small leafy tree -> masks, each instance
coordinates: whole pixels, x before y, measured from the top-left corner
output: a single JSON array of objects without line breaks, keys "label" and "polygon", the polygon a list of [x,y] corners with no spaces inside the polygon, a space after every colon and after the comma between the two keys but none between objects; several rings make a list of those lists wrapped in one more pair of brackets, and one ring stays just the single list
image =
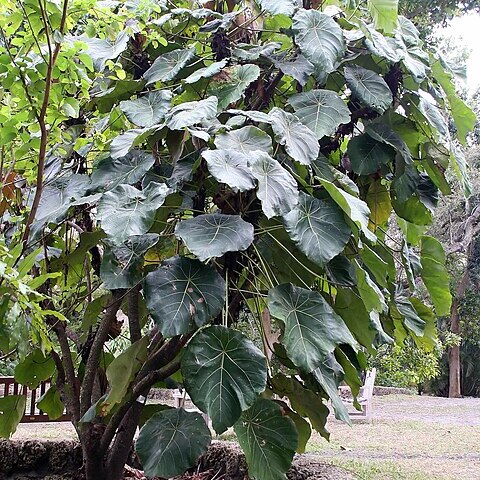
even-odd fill
[{"label": "small leafy tree", "polygon": [[[434,347],[435,315],[448,315],[451,302],[441,244],[425,234],[440,192],[451,191],[443,173],[451,164],[468,194],[468,177],[460,146],[476,121],[472,113],[455,94],[450,72],[438,57],[425,51],[413,23],[398,15],[396,1],[297,2],[292,0],[247,2],[142,1],[106,2],[91,0],[5,0],[0,7],[1,136],[3,229],[9,250],[17,252],[11,268],[20,268],[25,258],[34,259],[26,272],[41,297],[42,321],[32,322],[29,310],[7,323],[17,305],[16,289],[3,282],[5,298],[2,322],[7,351],[23,343],[13,333],[20,323],[31,335],[22,339],[32,350],[16,368],[16,379],[32,387],[53,375],[56,383],[42,400],[41,408],[54,417],[65,403],[82,445],[86,479],[120,479],[138,424],[143,424],[135,449],[148,476],[172,477],[192,467],[211,442],[210,431],[199,414],[144,403],[150,389],[174,378],[182,383],[198,408],[209,415],[218,434],[233,426],[248,463],[250,476],[264,480],[284,478],[295,451],[302,451],[313,427],[326,437],[327,398],[339,419],[350,421],[336,389],[345,380],[357,395],[366,352],[374,353],[379,345],[411,336],[416,343]],[[12,397],[2,407],[1,432],[14,432],[22,408],[21,397]],[[114,360],[104,346],[119,332],[120,312],[128,319],[128,346]],[[262,350],[234,326],[248,313],[254,319]],[[402,239],[391,248],[386,225],[393,212],[402,228]],[[420,278],[428,289],[434,310],[414,296]],[[453,138],[447,128],[447,116],[452,115],[459,136]],[[407,273],[405,285],[395,284],[399,267]],[[272,399],[272,394],[289,398],[289,405]],[[420,258],[414,255],[410,245],[420,246]],[[270,363],[283,364],[274,376]]]}]

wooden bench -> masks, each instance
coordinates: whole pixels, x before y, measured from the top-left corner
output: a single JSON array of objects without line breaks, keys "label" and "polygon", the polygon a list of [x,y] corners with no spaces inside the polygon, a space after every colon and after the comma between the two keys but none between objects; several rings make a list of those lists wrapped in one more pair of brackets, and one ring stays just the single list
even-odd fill
[{"label": "wooden bench", "polygon": [[65,413],[59,418],[55,420],[51,420],[46,413],[42,411],[37,407],[37,403],[41,396],[50,389],[51,381],[43,381],[36,389],[30,389],[26,386],[17,383],[13,377],[0,377],[0,398],[1,398],[11,395],[22,395],[26,397],[26,406],[24,414],[21,420],[22,423],[43,422],[57,422],[70,421],[71,417]]},{"label": "wooden bench", "polygon": [[350,392],[349,387],[340,387],[340,394],[348,409],[350,417],[353,419],[364,419],[369,421],[371,420],[373,392],[376,374],[376,369],[374,368],[366,373],[364,384],[360,389],[360,391],[357,400],[362,408],[360,411],[353,407],[353,398],[345,398],[345,393]]}]

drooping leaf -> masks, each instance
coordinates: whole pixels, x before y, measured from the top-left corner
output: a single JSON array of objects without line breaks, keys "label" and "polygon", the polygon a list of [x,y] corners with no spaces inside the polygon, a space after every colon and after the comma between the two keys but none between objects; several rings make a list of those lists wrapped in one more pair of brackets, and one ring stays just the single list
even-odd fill
[{"label": "drooping leaf", "polygon": [[296,2],[293,0],[257,0],[263,10],[273,15],[279,14],[284,15],[291,17],[296,9]]},{"label": "drooping leaf", "polygon": [[286,230],[292,239],[309,259],[322,266],[342,252],[350,237],[351,231],[345,222],[342,210],[334,204],[301,193],[298,204],[287,214],[283,217]]},{"label": "drooping leaf", "polygon": [[431,236],[423,236],[421,240],[421,252],[420,257],[422,269],[421,274],[422,279],[429,292],[436,311],[437,315],[441,316],[445,316],[450,314],[452,299],[449,282],[449,275],[445,265],[445,253],[440,242]]},{"label": "drooping leaf", "polygon": [[186,127],[190,127],[203,121],[209,120],[215,117],[217,113],[218,99],[215,97],[209,97],[203,100],[188,102],[180,104],[171,109],[166,116],[166,126],[172,130],[180,130]]},{"label": "drooping leaf", "polygon": [[146,304],[153,318],[164,336],[169,337],[189,332],[193,328],[202,326],[220,313],[224,305],[225,297],[225,283],[221,276],[213,269],[203,264],[199,261],[177,256],[163,262],[161,266],[146,276],[144,290]]},{"label": "drooping leaf", "polygon": [[183,409],[167,409],[159,412],[152,416],[143,426],[136,441],[135,448],[146,475],[150,477],[158,477],[171,478],[182,474],[188,469],[195,466],[199,457],[205,453],[211,441],[211,434],[201,415],[196,412],[188,412]]},{"label": "drooping leaf", "polygon": [[127,156],[130,151],[135,147],[140,145],[156,130],[162,126],[158,125],[150,128],[130,129],[115,137],[110,144],[110,153],[112,158],[115,159],[121,158]]},{"label": "drooping leaf", "polygon": [[388,34],[394,32],[398,25],[398,0],[368,0],[368,9],[374,21],[375,27],[376,28],[383,31]]},{"label": "drooping leaf", "polygon": [[304,56],[300,54],[294,60],[290,61],[283,61],[279,60],[275,61],[275,65],[280,71],[286,75],[290,76],[300,83],[303,87],[308,81],[311,75],[315,72],[315,68],[312,63],[307,60]]},{"label": "drooping leaf", "polygon": [[422,95],[419,99],[418,107],[421,112],[425,117],[433,128],[437,130],[440,135],[444,136],[448,136],[448,127],[447,122],[439,108],[433,103],[429,101],[425,98]]},{"label": "drooping leaf", "polygon": [[121,403],[124,399],[128,391],[128,388],[134,377],[145,361],[148,353],[147,348],[150,342],[150,336],[146,335],[132,344],[116,357],[108,366],[106,371],[106,375],[110,389],[108,394],[99,407],[101,411],[102,416],[106,416],[116,404]]},{"label": "drooping leaf", "polygon": [[111,290],[118,289],[126,289],[131,288],[138,284],[142,279],[143,256],[147,250],[154,246],[159,241],[159,235],[152,233],[129,237],[125,242],[119,245],[111,244],[108,241],[103,256],[100,271],[100,275],[105,287]]},{"label": "drooping leaf", "polygon": [[62,416],[65,410],[65,406],[61,398],[60,393],[55,385],[53,385],[37,400],[37,406],[41,411],[46,413],[50,420],[56,420]]},{"label": "drooping leaf", "polygon": [[308,290],[288,284],[284,284],[270,290],[268,296],[268,304],[271,315],[285,323],[285,329],[281,342],[285,347],[289,357],[295,365],[308,372],[312,371],[324,362],[329,353],[333,352],[337,345],[344,344],[356,345],[355,341],[342,319],[334,311],[331,306],[327,303],[319,292]]},{"label": "drooping leaf", "polygon": [[91,191],[97,191],[101,190],[106,191],[111,190],[121,184],[133,185],[142,179],[146,172],[154,165],[155,161],[154,157],[149,153],[138,150],[133,150],[123,157],[117,158],[107,157],[99,161],[95,167],[92,174],[92,183],[90,187]]},{"label": "drooping leaf", "polygon": [[25,359],[16,366],[14,374],[16,382],[27,386],[32,389],[34,389],[38,387],[42,381],[50,380],[55,371],[55,364],[51,356],[45,356],[41,349],[37,349],[25,357]]},{"label": "drooping leaf", "polygon": [[283,215],[289,212],[298,203],[298,194],[297,185],[295,180],[288,171],[283,168],[278,161],[272,158],[267,154],[259,151],[250,164],[253,176],[258,180],[258,190],[257,195],[262,203],[262,208],[267,218],[271,218],[277,215]]},{"label": "drooping leaf", "polygon": [[171,91],[167,90],[157,90],[149,93],[134,100],[129,100],[120,102],[120,107],[130,121],[134,124],[140,127],[151,127],[160,123],[164,118],[165,114],[170,107],[173,95]]},{"label": "drooping leaf", "polygon": [[381,313],[387,310],[387,307],[384,296],[381,290],[371,278],[370,275],[355,262],[357,280],[357,288],[367,311]]},{"label": "drooping leaf", "polygon": [[326,428],[326,424],[329,413],[328,408],[321,398],[311,390],[304,387],[296,377],[288,377],[282,374],[277,374],[272,379],[273,388],[275,393],[282,397],[287,396],[293,409],[299,414],[309,419],[314,429],[328,440],[330,435]]},{"label": "drooping leaf", "polygon": [[319,145],[316,137],[314,133],[300,121],[298,117],[279,108],[275,107],[270,111],[269,115],[277,142],[285,146],[285,149],[289,155],[303,165],[308,165],[317,158],[319,151]]},{"label": "drooping leaf", "polygon": [[8,395],[0,399],[0,437],[8,439],[12,435],[14,434],[21,419],[24,413],[26,405],[26,396],[20,395]]},{"label": "drooping leaf", "polygon": [[271,155],[273,152],[272,140],[270,136],[262,130],[253,126],[245,126],[245,127],[227,132],[216,136],[214,143],[218,149],[237,151],[246,154],[258,150],[264,151]]},{"label": "drooping leaf", "polygon": [[195,54],[195,48],[189,48],[187,49],[177,49],[157,57],[151,67],[147,70],[143,76],[147,85],[158,81],[165,82],[175,79],[175,78],[179,73],[192,59]]},{"label": "drooping leaf", "polygon": [[222,77],[217,79],[214,77],[209,86],[208,93],[218,98],[218,105],[219,109],[225,109],[231,104],[241,99],[245,91],[250,84],[257,79],[260,74],[260,68],[256,65],[248,64],[246,65],[238,65],[226,68],[222,72]]},{"label": "drooping leaf", "polygon": [[329,262],[326,266],[327,279],[337,286],[342,286],[351,287],[355,286],[357,282],[355,270],[352,264],[348,258],[344,255],[338,255]]},{"label": "drooping leaf", "polygon": [[219,213],[200,215],[189,220],[184,220],[176,225],[175,231],[175,235],[184,242],[188,249],[202,261],[212,258],[219,257],[230,251],[242,251],[247,249],[253,241],[254,237],[254,229],[253,225],[244,221],[239,215],[227,215]]},{"label": "drooping leaf", "polygon": [[384,226],[390,217],[392,212],[392,208],[388,186],[383,183],[381,179],[378,179],[371,183],[369,187],[366,199],[367,206],[371,210],[369,224],[372,231],[375,232],[376,228]]},{"label": "drooping leaf", "polygon": [[185,83],[191,84],[195,83],[203,78],[210,78],[215,75],[219,73],[227,64],[227,60],[225,59],[218,62],[215,62],[206,67],[197,70],[185,79]]},{"label": "drooping leaf", "polygon": [[284,480],[296,450],[298,442],[298,437],[295,426],[292,420],[282,414],[281,407],[271,400],[258,398],[255,404],[241,416],[239,421],[235,425],[235,432],[241,447],[245,454],[250,476],[254,478],[265,480]]},{"label": "drooping leaf", "polygon": [[376,237],[370,229],[369,231],[369,225],[370,211],[366,203],[360,199],[346,192],[327,180],[321,180],[321,182],[331,197],[340,207],[345,213],[357,226],[369,241],[376,242]]},{"label": "drooping leaf", "polygon": [[457,147],[454,143],[452,146],[452,153],[450,158],[452,165],[457,177],[462,184],[465,196],[468,197],[472,192],[472,185],[469,177],[468,170],[468,165],[464,154],[461,148]]},{"label": "drooping leaf", "polygon": [[290,98],[288,102],[294,109],[298,118],[316,134],[317,139],[321,139],[325,136],[329,136],[334,134],[339,125],[349,123],[350,121],[350,112],[344,101],[334,92],[327,90],[310,90],[310,91],[294,95]]},{"label": "drooping leaf", "polygon": [[213,428],[218,434],[222,433],[236,422],[243,411],[252,406],[259,394],[265,390],[266,384],[266,362],[264,356],[252,342],[240,332],[221,326],[211,326],[200,331],[189,344],[182,359],[182,370],[186,389],[195,404],[211,418]]},{"label": "drooping leaf", "polygon": [[347,150],[353,171],[360,175],[369,175],[375,173],[383,166],[393,161],[395,157],[395,152],[393,148],[374,139],[369,134],[362,134],[353,138],[348,144]]},{"label": "drooping leaf", "polygon": [[256,46],[248,43],[241,43],[236,45],[232,52],[233,57],[243,61],[255,61],[262,57],[268,57],[271,55],[283,45],[277,42],[270,42],[265,44]]},{"label": "drooping leaf", "polygon": [[241,153],[237,150],[207,150],[202,152],[202,156],[206,160],[208,168],[210,172],[218,182],[225,183],[233,189],[243,192],[255,188],[255,178],[248,166],[249,157],[245,154]]},{"label": "drooping leaf", "polygon": [[332,17],[316,10],[308,10],[300,9],[293,18],[293,23],[292,28],[295,35],[295,40],[304,56],[314,65],[325,72],[329,73],[335,70],[339,61],[344,57],[346,46],[342,31],[339,26]]},{"label": "drooping leaf", "polygon": [[374,72],[357,65],[345,66],[345,77],[348,88],[352,91],[353,96],[362,102],[363,105],[372,108],[380,113],[384,112],[392,105],[393,97],[390,89],[382,77]]},{"label": "drooping leaf", "polygon": [[169,192],[169,188],[164,184],[157,184],[147,191],[141,191],[132,186],[126,185],[120,185],[103,195],[98,204],[98,219],[100,220],[102,228],[113,242],[118,245],[122,243],[130,237],[136,235],[142,235],[148,232],[154,222],[156,210],[162,205]]}]

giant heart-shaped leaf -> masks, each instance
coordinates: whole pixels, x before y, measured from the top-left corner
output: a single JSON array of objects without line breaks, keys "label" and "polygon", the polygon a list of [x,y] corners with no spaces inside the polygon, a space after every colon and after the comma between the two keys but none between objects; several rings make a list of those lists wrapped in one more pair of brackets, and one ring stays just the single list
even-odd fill
[{"label": "giant heart-shaped leaf", "polygon": [[196,260],[178,256],[167,260],[157,269],[146,276],[144,290],[146,304],[153,318],[164,336],[171,337],[189,332],[193,327],[200,327],[219,314],[224,306],[225,296],[225,283],[221,276],[213,269]]},{"label": "giant heart-shaped leaf", "polygon": [[291,17],[295,10],[296,6],[296,2],[293,0],[258,0],[260,5],[262,9],[269,13],[273,15],[282,14]]},{"label": "giant heart-shaped leaf", "polygon": [[157,81],[166,82],[174,79],[183,68],[188,64],[195,54],[195,48],[189,48],[187,49],[180,49],[174,50],[158,57],[157,57],[152,65],[145,73],[143,77],[148,85]]},{"label": "giant heart-shaped leaf", "polygon": [[15,433],[16,429],[22,418],[26,407],[26,396],[22,395],[8,395],[0,399],[0,438],[8,438]]},{"label": "giant heart-shaped leaf", "polygon": [[47,392],[46,392],[38,399],[37,403],[37,407],[43,412],[47,414],[50,420],[55,420],[61,417],[65,410],[65,406],[61,398],[60,393],[56,386],[52,385]]},{"label": "giant heart-shaped leaf", "polygon": [[270,136],[262,130],[253,126],[245,126],[245,127],[227,132],[216,136],[214,143],[218,149],[238,151],[245,154],[257,150],[265,151],[271,155],[273,152],[272,140]]},{"label": "giant heart-shaped leaf", "polygon": [[242,251],[247,249],[253,241],[254,237],[254,229],[253,225],[244,221],[239,215],[227,215],[218,213],[201,215],[188,220],[184,220],[176,225],[175,232],[177,238],[181,239],[190,251],[203,261],[213,257],[220,257],[227,252],[234,251]]},{"label": "giant heart-shaped leaf", "polygon": [[231,104],[242,98],[245,91],[250,84],[257,79],[260,74],[260,68],[256,65],[249,64],[245,65],[236,65],[223,70],[221,78],[216,79],[215,76],[209,86],[208,92],[218,98],[218,105],[220,109],[226,108]]},{"label": "giant heart-shaped leaf", "polygon": [[382,113],[392,105],[393,100],[393,96],[389,87],[381,76],[374,72],[357,65],[345,66],[345,78],[347,86],[351,90],[354,97],[361,101],[362,104],[375,110]]},{"label": "giant heart-shaped leaf", "polygon": [[244,413],[234,427],[240,445],[245,454],[249,471],[249,476],[260,480],[284,480],[293,459],[298,443],[298,436],[294,423],[288,416],[284,416],[281,407],[273,401],[262,398],[258,398],[254,405]]},{"label": "giant heart-shaped leaf", "polygon": [[276,140],[280,144],[285,145],[285,149],[289,155],[303,165],[308,165],[317,158],[319,151],[319,145],[314,133],[307,127],[294,115],[276,107],[271,110],[269,114]]},{"label": "giant heart-shaped leaf", "polygon": [[393,161],[395,157],[395,152],[393,148],[374,139],[369,134],[362,134],[353,138],[348,144],[347,151],[350,159],[352,170],[359,175],[369,175],[375,173],[383,166]]},{"label": "giant heart-shaped leaf", "polygon": [[106,247],[103,256],[100,271],[100,275],[105,287],[111,290],[132,288],[139,283],[142,279],[143,256],[147,250],[154,246],[159,241],[159,235],[151,233],[143,235],[133,236],[129,238],[123,243],[119,245],[112,244],[106,240]]},{"label": "giant heart-shaped leaf", "polygon": [[345,222],[342,210],[335,205],[300,192],[299,202],[288,214],[284,215],[285,228],[290,237],[310,260],[322,266],[342,252],[350,237],[351,231]]},{"label": "giant heart-shaped leaf", "polygon": [[295,179],[282,167],[278,161],[272,158],[268,154],[261,152],[257,152],[250,164],[251,170],[258,183],[257,197],[262,201],[262,208],[267,218],[271,218],[277,215],[283,215],[289,212],[298,203],[298,194],[297,185]]},{"label": "giant heart-shaped leaf", "polygon": [[308,10],[300,9],[293,18],[293,23],[292,27],[295,35],[295,40],[304,56],[314,65],[325,72],[329,73],[335,70],[338,63],[344,56],[346,48],[344,37],[341,29],[332,17],[316,10]]},{"label": "giant heart-shaped leaf", "polygon": [[398,24],[398,0],[368,0],[368,9],[374,21],[375,28],[382,30],[386,33],[393,33]]},{"label": "giant heart-shaped leaf", "polygon": [[217,113],[218,99],[213,96],[202,100],[183,103],[176,106],[166,115],[166,126],[172,130],[180,130],[186,127],[190,127],[203,121],[209,120],[215,117]]},{"label": "giant heart-shaped leaf", "polygon": [[316,134],[317,139],[321,139],[325,136],[333,135],[340,124],[345,124],[350,122],[350,112],[344,101],[334,92],[327,90],[313,90],[298,94],[291,97],[288,102],[294,109],[298,118]]},{"label": "giant heart-shaped leaf", "polygon": [[286,328],[280,342],[285,346],[289,357],[295,365],[308,372],[312,371],[323,363],[329,353],[333,352],[336,347],[341,344],[347,344],[355,346],[356,342],[344,322],[334,311],[318,291],[313,291],[287,284],[283,284],[270,290],[268,294],[268,306],[272,316],[284,322]]},{"label": "giant heart-shaped leaf", "polygon": [[152,226],[155,218],[155,214],[157,210],[163,203],[169,192],[169,188],[164,184],[152,184],[147,191],[141,191],[132,186],[126,185],[119,185],[114,189],[104,194],[101,198],[98,205],[98,219],[100,220],[102,228],[113,243],[120,244],[132,236],[145,234]]},{"label": "giant heart-shaped leaf", "polygon": [[449,315],[452,301],[449,285],[449,275],[445,265],[445,253],[440,242],[431,236],[423,236],[421,239],[421,253],[420,257],[422,266],[421,275],[423,281],[428,290],[435,308],[437,315],[442,316]]},{"label": "giant heart-shaped leaf", "polygon": [[111,190],[121,184],[133,185],[142,179],[146,172],[154,165],[155,161],[154,157],[149,153],[139,150],[133,150],[123,157],[117,158],[106,157],[98,162],[91,176],[92,182],[90,189],[92,191],[106,190]]},{"label": "giant heart-shaped leaf", "polygon": [[249,156],[234,150],[207,150],[202,152],[202,155],[205,159],[210,172],[218,182],[225,183],[233,189],[243,192],[255,188],[255,179],[248,165]]},{"label": "giant heart-shaped leaf", "polygon": [[87,46],[87,53],[91,58],[96,71],[101,72],[104,70],[106,61],[116,59],[127,47],[129,39],[129,34],[125,31],[120,32],[114,41],[108,39],[92,38],[83,35],[78,37],[70,37],[70,40],[85,43]]},{"label": "giant heart-shaped leaf", "polygon": [[170,107],[173,94],[168,90],[159,90],[157,91],[150,92],[146,95],[133,100],[124,101],[120,102],[120,107],[130,121],[134,124],[141,127],[151,127],[161,122]]},{"label": "giant heart-shaped leaf", "polygon": [[200,456],[206,452],[211,440],[211,435],[209,429],[201,415],[196,412],[188,412],[183,409],[167,409],[159,412],[152,416],[144,425],[140,431],[135,447],[145,473],[149,477],[171,478],[182,474],[188,469],[195,466]]},{"label": "giant heart-shaped leaf", "polygon": [[369,229],[369,225],[370,211],[366,203],[362,200],[346,192],[327,180],[321,180],[321,182],[331,197],[347,215],[357,226],[369,241],[376,242],[376,235]]},{"label": "giant heart-shaped leaf", "polygon": [[26,356],[24,360],[16,365],[15,370],[15,380],[19,383],[27,386],[32,389],[37,388],[41,382],[50,379],[55,371],[55,364],[50,355],[46,357],[40,348],[33,351],[33,352]]},{"label": "giant heart-shaped leaf", "polygon": [[220,326],[210,326],[200,331],[189,344],[182,359],[182,369],[185,386],[195,405],[210,416],[213,427],[218,434],[222,433],[236,422],[243,411],[253,405],[258,395],[264,391],[266,386],[266,363],[264,355],[250,340],[241,333],[232,329]]}]

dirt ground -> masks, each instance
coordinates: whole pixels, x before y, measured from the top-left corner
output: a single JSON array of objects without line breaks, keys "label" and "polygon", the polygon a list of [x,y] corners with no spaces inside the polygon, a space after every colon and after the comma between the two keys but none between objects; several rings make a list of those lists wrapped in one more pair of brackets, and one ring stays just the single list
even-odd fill
[{"label": "dirt ground", "polygon": [[[392,395],[380,397],[374,397],[373,418],[371,423],[356,423],[351,427],[333,419],[329,423],[328,427],[331,434],[331,441],[327,442],[318,435],[314,434],[307,448],[310,455],[314,456],[320,460],[342,466],[355,473],[354,478],[361,480],[480,480],[480,399],[449,399],[423,396]],[[18,440],[37,439],[75,439],[75,432],[72,426],[66,423],[50,423],[48,424],[21,424],[13,438]]]}]

